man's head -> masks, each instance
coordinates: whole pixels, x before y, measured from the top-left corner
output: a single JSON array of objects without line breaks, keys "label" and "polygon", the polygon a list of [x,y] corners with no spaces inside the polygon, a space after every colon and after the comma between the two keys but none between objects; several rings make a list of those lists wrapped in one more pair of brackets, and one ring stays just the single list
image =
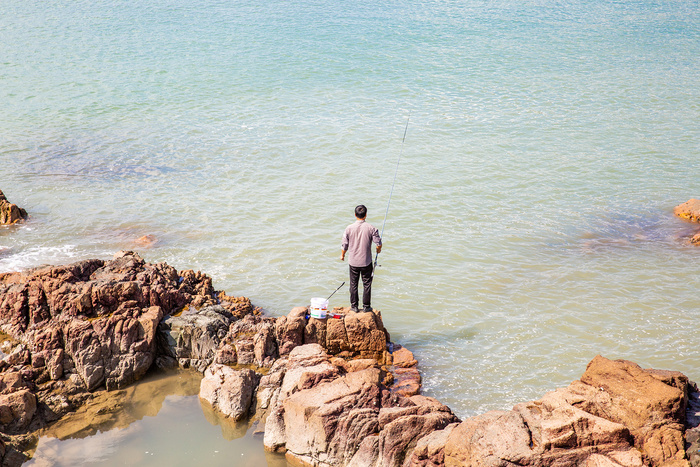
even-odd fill
[{"label": "man's head", "polygon": [[361,219],[365,219],[367,214],[367,208],[363,205],[358,205],[355,209],[355,214],[356,218]]}]

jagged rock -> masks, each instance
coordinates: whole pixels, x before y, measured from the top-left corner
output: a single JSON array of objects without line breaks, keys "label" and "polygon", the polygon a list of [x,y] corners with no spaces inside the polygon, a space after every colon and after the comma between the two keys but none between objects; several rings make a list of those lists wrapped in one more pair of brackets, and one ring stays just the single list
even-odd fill
[{"label": "jagged rock", "polygon": [[28,387],[27,383],[24,380],[20,372],[14,371],[9,371],[0,373],[0,394],[9,394],[18,390]]},{"label": "jagged rock", "polygon": [[74,320],[65,325],[65,354],[74,362],[77,373],[81,376],[89,392],[104,384],[110,389],[123,387],[141,378],[150,367],[155,357],[155,342],[157,325],[162,317],[162,309],[156,306],[143,310],[136,308],[119,309],[110,316],[93,321]]},{"label": "jagged rock", "polygon": [[365,369],[372,368],[380,369],[377,361],[373,359],[357,359],[347,360],[340,358],[334,357],[330,359],[331,363],[338,367],[343,369],[347,373],[365,370]]},{"label": "jagged rock", "polygon": [[391,355],[391,364],[397,367],[402,368],[413,368],[417,365],[417,361],[414,357],[412,352],[404,347],[398,344],[394,346],[393,351]]},{"label": "jagged rock", "polygon": [[[157,355],[158,326],[162,318],[183,309],[188,311],[196,305],[202,307],[200,315],[222,321],[212,335],[217,337],[208,344],[200,334],[189,340],[190,362],[203,370],[213,359],[221,339],[227,334],[233,315],[219,305],[209,277],[198,272],[186,271],[181,274],[165,263],[149,264],[133,252],[124,251],[116,254],[112,260],[88,260],[62,266],[47,266],[21,272],[0,274],[0,327],[13,343],[0,362],[0,424],[6,433],[14,436],[18,430],[35,429],[54,421],[91,399],[90,392],[103,387],[109,390],[122,388],[143,377],[152,365]],[[165,352],[159,356],[161,363],[176,359]],[[244,310],[250,301],[238,300],[238,310]]]},{"label": "jagged rock", "polygon": [[220,344],[227,334],[230,325],[235,319],[227,310],[218,305],[212,305],[197,310],[192,307],[186,310],[181,315],[165,317],[159,326],[159,353],[176,359],[183,368],[195,368],[202,372],[209,365],[214,361]]},{"label": "jagged rock", "polygon": [[387,339],[380,313],[372,311],[373,312],[353,313],[346,314],[343,321],[349,345],[353,352],[358,353],[361,357],[381,359],[386,351]]},{"label": "jagged rock", "polygon": [[538,401],[516,405],[512,411],[494,411],[465,420],[449,435],[444,449],[446,466],[469,465],[615,465],[634,467],[645,465],[659,466],[686,465],[683,434],[688,386],[687,378],[680,373],[645,370],[634,364],[623,360],[613,361],[597,356],[589,364],[580,381],[574,381],[569,387],[550,392]]},{"label": "jagged rock", "polygon": [[[190,293],[195,288],[190,281],[180,280],[176,270],[163,263],[149,264],[132,252],[119,252],[112,261],[88,260],[65,266],[54,266],[35,269],[20,273],[10,273],[0,274],[0,324],[5,331],[16,338],[29,331],[44,332],[74,318],[93,319],[107,317],[120,309],[134,308],[147,309],[153,306],[160,306],[165,316],[193,301],[208,301],[214,305],[216,301],[213,296],[194,296]],[[38,340],[40,336],[32,336],[32,341]],[[56,319],[55,323],[47,324],[50,319]]]},{"label": "jagged rock", "polygon": [[303,344],[304,338],[304,332],[306,324],[305,316],[308,310],[308,307],[294,307],[286,317],[285,316],[278,318],[275,324],[275,329],[279,350],[280,356],[288,355],[294,348]]},{"label": "jagged rock", "polygon": [[207,402],[216,410],[237,421],[248,416],[254,392],[259,381],[259,375],[250,369],[236,370],[224,365],[212,364],[205,372],[201,383],[199,397]]},{"label": "jagged rock", "polygon": [[404,465],[407,467],[440,467],[444,466],[445,455],[444,450],[447,440],[452,432],[458,425],[458,423],[452,423],[443,429],[434,431],[423,437],[417,442],[415,447],[412,452],[408,457]]},{"label": "jagged rock", "polygon": [[259,383],[256,394],[256,411],[253,422],[256,434],[264,434],[266,430],[266,421],[271,411],[277,404],[283,380],[286,373],[288,362],[287,358],[279,358],[272,366],[267,374],[262,376]]},{"label": "jagged rock", "polygon": [[28,217],[27,212],[23,209],[14,204],[10,203],[1,190],[0,192],[0,225],[14,224],[22,221]]},{"label": "jagged rock", "polygon": [[29,458],[25,452],[29,451],[35,447],[38,441],[38,436],[35,434],[23,434],[10,436],[0,432],[0,448],[2,467],[18,467],[24,464]]},{"label": "jagged rock", "polygon": [[[255,365],[259,367],[270,367],[278,356],[277,343],[275,336],[275,318],[264,318],[260,316],[249,315],[231,325],[223,343],[230,350],[234,351],[236,363],[244,365]],[[224,358],[234,359],[231,354]]]},{"label": "jagged rock", "polygon": [[222,364],[227,365],[235,365],[237,362],[237,356],[236,352],[235,347],[227,343],[222,343],[218,348],[214,359],[214,363]]},{"label": "jagged rock", "polygon": [[[333,465],[342,465],[347,463],[355,452],[364,438],[378,432],[378,415],[381,404],[380,375],[378,369],[368,369],[345,375],[330,382],[297,392],[283,401],[287,455],[310,463],[317,460]],[[304,431],[295,427],[308,427]]]},{"label": "jagged rock", "polygon": [[612,361],[597,355],[589,364],[580,381],[589,387],[598,390],[597,397],[587,399],[579,404],[583,410],[621,424],[628,428],[634,439],[634,445],[655,465],[674,459],[681,460],[685,458],[684,440],[683,436],[688,390],[688,379],[682,373],[651,370],[644,370],[632,362],[621,360]]},{"label": "jagged rock", "polygon": [[217,297],[223,307],[235,317],[239,319],[252,314],[260,314],[261,310],[253,306],[249,298],[243,296],[235,297],[227,296],[223,290],[217,293]]},{"label": "jagged rock", "polygon": [[403,405],[396,407],[383,407],[379,412],[379,430],[376,442],[372,441],[362,444],[349,465],[375,467],[398,467],[410,462],[411,455],[419,440],[433,432],[444,429],[449,425],[459,421],[449,408],[432,398],[421,396],[414,396],[404,400]]},{"label": "jagged rock", "polygon": [[287,457],[297,463],[312,465],[400,466],[421,437],[458,420],[447,407],[430,398],[419,396],[410,399],[391,394],[382,384],[384,377],[376,361],[360,360],[358,365],[347,364],[333,365],[341,359],[330,357],[319,344],[306,344],[293,349],[286,362],[284,375],[278,372],[275,379],[279,391],[275,393],[266,387],[265,394],[275,394],[265,399],[275,401],[265,424],[264,442],[267,449],[286,452]]},{"label": "jagged rock", "polygon": [[700,392],[699,394],[696,386],[689,394],[688,401],[688,407],[686,411],[686,430],[685,434],[686,442],[686,451],[690,465],[693,467],[700,467]]},{"label": "jagged rock", "polygon": [[4,431],[10,429],[22,429],[28,426],[37,409],[36,396],[28,389],[21,389],[11,393],[0,395],[0,425]]},{"label": "jagged rock", "polygon": [[275,324],[275,333],[278,344],[280,355],[286,355],[297,346],[305,344],[319,344],[332,355],[336,355],[346,358],[371,358],[383,363],[388,359],[386,350],[388,334],[384,328],[380,312],[376,311],[359,313],[351,313],[348,308],[337,308],[333,310],[340,318],[317,319],[312,317],[307,317],[308,307],[295,307],[286,317],[278,318]]},{"label": "jagged rock", "polygon": [[674,208],[674,214],[681,218],[694,222],[700,222],[700,200],[696,199],[691,199],[679,205]]},{"label": "jagged rock", "polygon": [[[285,450],[286,440],[286,427],[284,419],[284,401],[292,394],[296,392],[311,380],[318,381],[334,379],[339,373],[338,368],[331,364],[328,356],[319,344],[309,344],[296,347],[291,351],[285,363],[284,374],[279,383],[279,389],[274,399],[274,403],[269,410],[265,425],[264,444],[265,448],[271,451]],[[282,371],[280,367],[276,371]]]}]

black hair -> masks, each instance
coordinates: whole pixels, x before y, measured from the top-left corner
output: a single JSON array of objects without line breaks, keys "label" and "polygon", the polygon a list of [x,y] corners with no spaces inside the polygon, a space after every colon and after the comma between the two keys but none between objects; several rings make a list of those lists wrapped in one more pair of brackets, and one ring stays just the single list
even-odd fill
[{"label": "black hair", "polygon": [[355,209],[355,216],[360,219],[362,219],[366,217],[367,213],[367,208],[363,205],[358,205]]}]

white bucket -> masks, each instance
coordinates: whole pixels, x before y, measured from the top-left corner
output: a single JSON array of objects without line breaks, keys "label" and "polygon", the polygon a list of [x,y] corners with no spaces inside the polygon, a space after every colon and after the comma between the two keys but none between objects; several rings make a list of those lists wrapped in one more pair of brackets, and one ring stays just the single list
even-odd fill
[{"label": "white bucket", "polygon": [[310,303],[310,316],[314,318],[325,319],[327,314],[329,301],[327,299],[321,298],[311,298]]}]

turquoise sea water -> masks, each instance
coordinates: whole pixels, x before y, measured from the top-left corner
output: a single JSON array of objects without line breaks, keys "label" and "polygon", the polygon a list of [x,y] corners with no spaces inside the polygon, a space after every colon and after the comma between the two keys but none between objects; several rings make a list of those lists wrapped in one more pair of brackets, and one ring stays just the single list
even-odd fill
[{"label": "turquoise sea water", "polygon": [[[369,221],[381,229],[407,118],[410,122],[388,217],[373,297],[394,340],[412,348],[420,362],[425,390],[464,417],[530,400],[579,377],[595,354],[632,360],[643,366],[679,370],[698,381],[699,251],[682,240],[694,227],[673,217],[672,207],[700,194],[700,9],[695,1],[354,1],[73,1],[3,0],[0,11],[0,190],[33,215],[27,225],[0,229],[0,271],[95,257],[107,258],[120,249],[135,249],[146,259],[207,272],[228,295],[246,295],[273,315],[280,315],[316,296],[328,296],[347,276],[347,264],[339,262],[340,236],[358,203],[369,206]],[[142,235],[154,235],[158,242],[149,248],[134,243]],[[347,288],[332,298],[331,306],[348,305]]]}]

